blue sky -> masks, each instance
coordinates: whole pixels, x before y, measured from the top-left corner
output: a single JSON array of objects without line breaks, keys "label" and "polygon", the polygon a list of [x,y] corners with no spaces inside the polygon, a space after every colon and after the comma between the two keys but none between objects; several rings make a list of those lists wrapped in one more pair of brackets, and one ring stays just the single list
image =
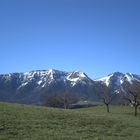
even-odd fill
[{"label": "blue sky", "polygon": [[125,72],[130,72],[140,74],[140,32],[140,0],[19,0],[1,0],[0,3],[0,73],[19,72],[42,69],[47,69],[51,68],[68,71],[77,70],[81,70],[85,72],[93,78],[100,77],[116,71]]}]

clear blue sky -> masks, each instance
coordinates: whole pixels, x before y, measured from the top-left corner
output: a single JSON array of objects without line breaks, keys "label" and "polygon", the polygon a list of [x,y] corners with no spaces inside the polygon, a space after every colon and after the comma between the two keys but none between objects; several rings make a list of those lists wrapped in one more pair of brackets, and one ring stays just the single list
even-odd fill
[{"label": "clear blue sky", "polygon": [[51,68],[68,71],[77,70],[81,70],[85,72],[93,78],[100,77],[115,71],[126,72],[130,72],[140,74],[140,0],[0,0],[0,73],[19,72],[42,69],[47,69]]}]

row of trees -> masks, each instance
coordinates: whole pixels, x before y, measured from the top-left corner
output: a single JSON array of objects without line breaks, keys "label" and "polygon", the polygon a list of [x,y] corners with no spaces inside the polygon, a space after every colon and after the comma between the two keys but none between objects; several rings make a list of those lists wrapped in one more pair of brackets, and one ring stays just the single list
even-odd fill
[{"label": "row of trees", "polygon": [[[136,81],[134,81],[133,84],[132,84],[128,86],[128,84],[124,85],[122,85],[123,89],[122,87],[118,93],[118,91],[115,93],[112,92],[112,88],[108,87],[104,84],[98,87],[99,86],[95,87],[100,91],[99,98],[102,100],[106,107],[108,113],[110,112],[110,108],[109,107],[113,100],[117,98],[118,94],[120,99],[121,98],[126,104],[129,104],[134,107],[134,114],[136,117],[138,113],[137,112],[138,106],[140,106],[140,82]],[[78,102],[79,100],[78,96],[75,95],[77,94],[73,94],[68,92],[57,92],[52,94],[51,94],[46,97],[46,106],[51,107],[56,107],[60,108],[69,109],[71,104],[74,104]]]},{"label": "row of trees", "polygon": [[47,96],[46,99],[46,106],[51,107],[56,107],[60,108],[69,109],[70,105],[78,102],[78,97],[75,95],[68,92],[58,93],[60,92],[56,92],[52,94]]},{"label": "row of trees", "polygon": [[[138,81],[133,81],[133,84],[129,85],[129,87],[125,85],[124,84],[122,89],[121,87],[120,93],[117,91],[120,96],[124,101],[125,102],[129,104],[133,107],[134,107],[134,114],[136,117],[138,113],[137,112],[138,106],[140,106],[140,82]],[[102,91],[101,98],[103,102],[106,106],[108,114],[110,112],[109,105],[110,105],[117,94],[113,93],[112,92],[110,88],[104,85],[102,85]]]}]

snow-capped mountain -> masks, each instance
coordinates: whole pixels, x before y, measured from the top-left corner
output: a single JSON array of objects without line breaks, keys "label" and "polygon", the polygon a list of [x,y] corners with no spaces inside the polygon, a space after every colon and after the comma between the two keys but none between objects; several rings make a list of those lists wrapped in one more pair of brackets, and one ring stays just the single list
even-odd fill
[{"label": "snow-capped mountain", "polygon": [[[113,73],[109,75],[95,80],[95,81],[101,83],[99,84],[104,84],[109,88],[111,89],[112,93],[113,94],[117,94],[121,96],[125,96],[123,95],[126,94],[127,90],[126,92],[127,89],[124,88],[128,87],[133,86],[133,85],[136,81],[139,82],[140,82],[140,76],[135,74],[129,73],[124,74],[119,72],[114,72],[116,73]],[[115,100],[119,100],[121,99],[117,99]]]},{"label": "snow-capped mountain", "polygon": [[93,81],[83,72],[79,71],[69,72],[67,72],[51,69],[47,70],[40,70],[22,73],[14,73],[10,74],[0,75],[0,99],[1,101],[5,101],[29,103],[42,103],[46,95],[55,92],[65,92],[69,90],[72,93],[77,93],[81,95],[87,96],[91,85],[92,85]]},{"label": "snow-capped mountain", "polygon": [[134,81],[139,81],[140,83],[140,76],[135,74],[127,73],[125,74],[118,72],[113,73],[105,77],[100,78],[95,80],[93,80],[87,76],[84,72],[80,71],[67,72],[51,69],[48,70],[40,70],[22,73],[16,73],[6,74],[0,75],[0,101],[26,103],[31,104],[29,103],[38,104],[43,104],[45,100],[46,96],[56,92],[63,93],[63,92],[67,92],[70,94],[74,94],[80,98],[78,99],[91,100],[96,100],[96,101],[100,100],[98,95],[102,93],[100,87],[103,84],[110,88],[111,89],[113,94],[120,93],[123,88],[124,85],[128,85],[133,84]]},{"label": "snow-capped mountain", "polygon": [[47,86],[52,83],[56,82],[60,82],[60,81],[65,83],[68,82],[69,82],[72,87],[73,87],[78,83],[80,82],[84,84],[88,84],[84,82],[86,81],[85,80],[90,82],[91,81],[89,77],[84,73],[80,71],[69,72],[65,72],[52,69],[47,70],[49,71],[35,71],[24,73],[21,74],[22,82],[22,83],[21,87],[25,86],[31,82],[31,81],[35,81],[37,85],[41,88],[45,88],[43,87]]},{"label": "snow-capped mountain", "polygon": [[133,84],[133,81],[137,80],[135,81],[140,81],[140,76],[135,74],[129,73],[124,74],[119,72],[115,72],[115,73],[109,75],[95,80],[96,81],[101,82],[105,84],[107,85],[105,86],[111,86],[112,85],[117,86],[121,86],[123,83],[128,82],[129,84]]}]

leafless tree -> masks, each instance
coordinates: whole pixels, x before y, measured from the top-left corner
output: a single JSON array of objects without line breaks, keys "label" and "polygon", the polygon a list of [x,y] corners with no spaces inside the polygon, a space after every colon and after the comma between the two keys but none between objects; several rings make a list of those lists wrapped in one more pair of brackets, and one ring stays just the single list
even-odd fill
[{"label": "leafless tree", "polygon": [[100,97],[105,105],[106,105],[107,111],[109,114],[110,110],[109,105],[110,105],[113,99],[114,95],[109,87],[107,87],[104,83],[100,88],[102,92],[100,96]]},{"label": "leafless tree", "polygon": [[74,94],[66,92],[61,93],[59,92],[55,92],[57,93],[53,93],[49,95],[46,97],[46,99],[45,103],[46,101],[45,105],[51,107],[56,107],[61,108],[68,109],[70,105],[76,103],[78,100],[77,96],[74,95]]},{"label": "leafless tree", "polygon": [[72,103],[73,104],[76,103],[78,101],[78,97],[75,95],[71,93],[67,92],[65,92],[64,94],[63,92],[62,99],[64,105],[64,109],[68,109]]},{"label": "leafless tree", "polygon": [[129,102],[134,108],[135,110],[134,111],[134,115],[137,116],[138,112],[137,114],[137,109],[139,105],[140,107],[140,82],[138,81],[133,81],[133,84],[129,85],[130,86],[126,88],[128,88],[127,93],[123,98]]},{"label": "leafless tree", "polygon": [[51,107],[55,107],[62,108],[63,106],[62,98],[59,93],[55,92],[56,93],[52,93],[46,96],[45,102],[45,106]]}]

